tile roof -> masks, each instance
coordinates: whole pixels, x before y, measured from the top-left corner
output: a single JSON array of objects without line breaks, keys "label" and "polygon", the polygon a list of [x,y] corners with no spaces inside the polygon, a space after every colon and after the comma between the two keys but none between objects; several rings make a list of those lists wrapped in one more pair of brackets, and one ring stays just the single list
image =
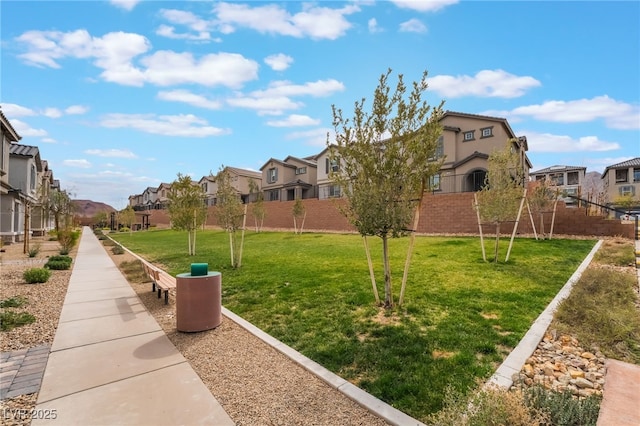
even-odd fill
[{"label": "tile roof", "polygon": [[615,169],[633,167],[640,167],[640,157],[636,157],[622,162],[607,166],[604,171],[601,177],[603,179],[605,179],[605,177],[610,169]]},{"label": "tile roof", "polygon": [[569,171],[573,171],[586,170],[586,167],[580,166],[555,165],[545,168],[536,171],[530,172],[530,175],[540,174],[544,174],[552,172]]},{"label": "tile roof", "polygon": [[30,157],[34,157],[40,153],[38,147],[13,143],[10,146],[10,154],[15,155]]}]

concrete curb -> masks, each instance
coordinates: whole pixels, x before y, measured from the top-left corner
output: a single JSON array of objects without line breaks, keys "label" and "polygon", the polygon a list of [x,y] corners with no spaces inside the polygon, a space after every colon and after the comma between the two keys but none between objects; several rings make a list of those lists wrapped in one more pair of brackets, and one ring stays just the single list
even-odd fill
[{"label": "concrete curb", "polygon": [[323,367],[319,364],[296,351],[292,348],[276,339],[234,313],[223,307],[222,310],[223,315],[233,321],[264,342],[291,359],[305,369],[315,375],[333,388],[371,412],[384,419],[392,425],[401,426],[407,426],[412,425],[421,426],[425,426],[422,422],[407,415],[361,389]]},{"label": "concrete curb", "polygon": [[531,356],[544,336],[552,320],[559,303],[569,295],[573,286],[579,279],[590,263],[602,244],[604,240],[599,240],[574,273],[546,308],[533,323],[529,330],[521,340],[517,346],[507,357],[487,382],[484,387],[498,386],[502,388],[509,389],[513,384],[513,375],[520,372],[527,359]]}]

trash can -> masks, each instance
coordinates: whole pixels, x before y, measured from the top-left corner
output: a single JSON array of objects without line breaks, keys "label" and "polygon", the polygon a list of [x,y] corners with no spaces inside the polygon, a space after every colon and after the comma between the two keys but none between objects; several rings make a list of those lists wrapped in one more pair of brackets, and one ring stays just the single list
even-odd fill
[{"label": "trash can", "polygon": [[191,273],[181,273],[176,276],[176,322],[178,331],[187,332],[194,332],[203,331],[215,328],[221,324],[222,317],[221,296],[221,273],[207,271],[208,264],[191,264]]}]

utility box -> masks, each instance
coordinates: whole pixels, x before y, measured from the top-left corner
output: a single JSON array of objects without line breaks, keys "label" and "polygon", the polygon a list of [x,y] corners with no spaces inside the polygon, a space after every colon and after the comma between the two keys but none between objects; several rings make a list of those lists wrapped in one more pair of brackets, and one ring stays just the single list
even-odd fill
[{"label": "utility box", "polygon": [[222,318],[221,293],[221,272],[207,272],[207,264],[192,264],[192,273],[184,273],[176,275],[176,320],[177,330],[183,332],[194,332],[203,331],[215,328],[221,324]]}]

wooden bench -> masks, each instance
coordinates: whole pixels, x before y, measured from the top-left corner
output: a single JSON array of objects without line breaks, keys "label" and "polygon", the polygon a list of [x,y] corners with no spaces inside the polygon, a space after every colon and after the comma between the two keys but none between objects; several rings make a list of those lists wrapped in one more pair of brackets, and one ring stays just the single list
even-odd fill
[{"label": "wooden bench", "polygon": [[142,263],[145,272],[151,280],[152,284],[152,291],[156,292],[157,290],[158,298],[161,298],[163,290],[164,292],[164,296],[165,304],[168,304],[169,298],[169,291],[176,288],[176,279],[163,271],[148,263],[143,261]]}]

